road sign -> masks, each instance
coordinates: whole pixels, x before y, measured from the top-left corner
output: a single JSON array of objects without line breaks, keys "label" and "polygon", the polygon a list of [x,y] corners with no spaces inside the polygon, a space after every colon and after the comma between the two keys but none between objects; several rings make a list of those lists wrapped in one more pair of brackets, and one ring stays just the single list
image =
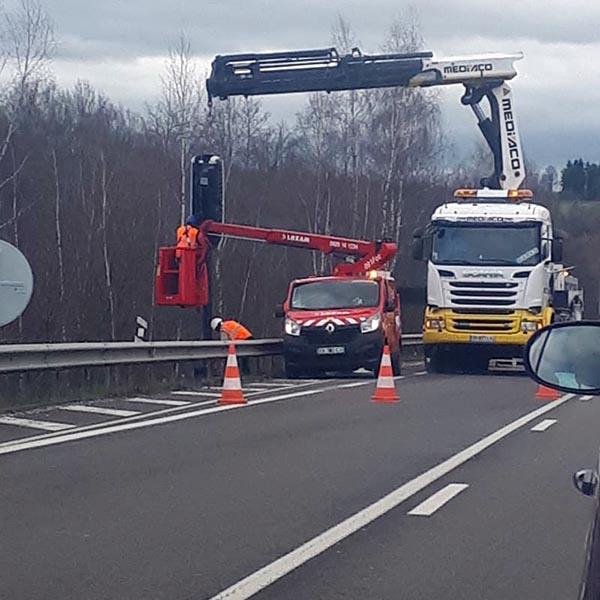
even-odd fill
[{"label": "road sign", "polygon": [[26,258],[18,249],[7,242],[0,240],[0,327],[10,323],[21,315],[29,303],[33,290],[33,276],[31,268]]}]

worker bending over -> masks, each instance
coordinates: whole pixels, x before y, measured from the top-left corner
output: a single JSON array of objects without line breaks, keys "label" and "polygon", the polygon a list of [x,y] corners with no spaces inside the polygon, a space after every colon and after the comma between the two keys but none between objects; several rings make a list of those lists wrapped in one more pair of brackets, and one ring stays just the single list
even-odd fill
[{"label": "worker bending over", "polygon": [[220,335],[222,340],[237,341],[247,340],[252,338],[252,333],[243,325],[233,320],[224,320],[220,317],[216,317],[211,320],[211,328]]}]

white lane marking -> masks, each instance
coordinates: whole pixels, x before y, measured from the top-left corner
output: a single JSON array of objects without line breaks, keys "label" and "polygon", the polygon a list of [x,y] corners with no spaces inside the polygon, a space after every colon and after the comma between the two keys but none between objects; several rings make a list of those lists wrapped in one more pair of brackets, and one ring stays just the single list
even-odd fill
[{"label": "white lane marking", "polygon": [[308,561],[327,550],[337,543],[363,528],[421,490],[463,464],[500,440],[542,415],[556,408],[573,397],[573,394],[569,394],[529,413],[489,435],[394,490],[390,493],[278,559],[239,581],[215,596],[210,600],[246,600]]},{"label": "white lane marking", "polygon": [[593,399],[593,396],[589,395],[585,395],[580,397],[580,401],[589,401]]},{"label": "white lane marking", "polygon": [[422,376],[427,375],[427,371],[420,371],[422,372],[417,372],[413,375],[416,376]]},{"label": "white lane marking", "polygon": [[[248,387],[251,386],[272,387],[277,388],[295,387],[293,386],[296,384],[290,383],[285,383],[265,382],[260,382],[262,383],[253,384],[249,384]],[[300,382],[300,385],[304,385],[304,382]]]},{"label": "white lane marking", "polygon": [[[182,390],[176,391],[171,392],[171,395],[186,396],[196,396],[209,397],[213,397],[217,398],[221,396],[221,393],[216,393],[196,391],[187,391]],[[222,389],[220,388],[210,388],[213,389]]]},{"label": "white lane marking", "polygon": [[545,431],[555,423],[558,421],[555,419],[545,419],[531,428],[532,433],[533,432],[543,432]]},{"label": "white lane marking", "polygon": [[127,402],[142,403],[152,405],[177,406],[189,406],[192,402],[185,401],[156,399],[137,397],[130,398],[120,399]]},{"label": "white lane marking", "polygon": [[[192,411],[186,411],[171,415],[155,418],[148,417],[138,422],[114,423],[94,428],[78,429],[70,433],[50,436],[41,436],[0,443],[0,455],[14,453],[20,451],[64,443],[71,441],[96,437],[122,431],[133,430],[168,423],[174,422],[211,414],[246,408],[299,397],[316,395],[339,389],[339,385],[333,385],[327,387],[305,390],[254,400],[246,404],[215,406],[210,408]],[[359,382],[363,385],[372,385],[372,381]],[[165,409],[172,411],[181,409]]]},{"label": "white lane marking", "polygon": [[74,412],[78,412],[111,416],[125,417],[129,416],[138,415],[140,411],[134,411],[101,407],[86,405],[65,405],[56,407],[59,409]]},{"label": "white lane marking", "polygon": [[430,516],[457,495],[469,487],[468,484],[452,483],[438,491],[407,513],[408,515],[419,516]]},{"label": "white lane marking", "polygon": [[[114,419],[110,421],[110,426],[154,418],[164,415],[169,415],[175,413],[181,413],[183,407],[172,407],[145,413],[141,412],[134,416]],[[13,444],[37,440],[50,439],[61,435],[60,431],[44,434],[32,435],[25,438],[14,439],[7,442],[0,442],[0,449],[8,444]],[[70,425],[70,433],[100,429],[107,427],[107,422],[103,421],[81,426]],[[186,408],[193,409],[203,406],[210,405],[215,405],[215,400],[204,400],[206,401],[195,402],[187,404]]]},{"label": "white lane marking", "polygon": [[0,418],[0,424],[12,425],[50,431],[59,431],[75,427],[75,425],[56,422],[36,420],[6,416]]}]

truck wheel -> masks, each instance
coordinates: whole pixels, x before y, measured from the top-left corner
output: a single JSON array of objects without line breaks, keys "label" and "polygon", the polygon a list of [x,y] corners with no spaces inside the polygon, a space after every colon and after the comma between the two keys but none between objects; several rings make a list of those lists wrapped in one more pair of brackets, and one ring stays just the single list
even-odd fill
[{"label": "truck wheel", "polygon": [[436,349],[431,349],[430,351],[426,351],[425,355],[426,361],[426,369],[428,373],[448,373],[450,370],[447,358],[441,353]]}]

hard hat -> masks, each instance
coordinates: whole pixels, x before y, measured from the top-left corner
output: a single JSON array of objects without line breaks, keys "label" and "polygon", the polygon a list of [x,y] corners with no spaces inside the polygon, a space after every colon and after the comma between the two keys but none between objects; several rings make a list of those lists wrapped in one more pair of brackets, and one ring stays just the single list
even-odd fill
[{"label": "hard hat", "polygon": [[186,225],[191,226],[197,227],[199,224],[199,220],[197,216],[193,214],[186,219]]},{"label": "hard hat", "polygon": [[223,319],[219,317],[216,317],[211,320],[210,325],[212,330],[217,331],[223,321]]}]

